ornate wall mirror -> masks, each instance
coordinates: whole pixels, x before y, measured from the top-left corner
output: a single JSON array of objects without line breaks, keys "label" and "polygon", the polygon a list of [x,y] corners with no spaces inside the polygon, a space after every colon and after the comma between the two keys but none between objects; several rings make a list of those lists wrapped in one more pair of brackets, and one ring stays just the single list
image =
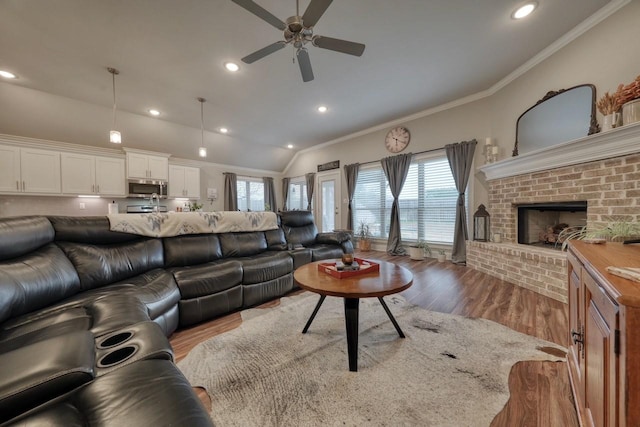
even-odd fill
[{"label": "ornate wall mirror", "polygon": [[598,132],[599,128],[596,118],[595,110],[596,92],[595,86],[591,84],[584,84],[567,89],[549,92],[533,106],[524,112],[518,119],[516,127],[516,140],[512,155],[516,156],[586,136]]}]

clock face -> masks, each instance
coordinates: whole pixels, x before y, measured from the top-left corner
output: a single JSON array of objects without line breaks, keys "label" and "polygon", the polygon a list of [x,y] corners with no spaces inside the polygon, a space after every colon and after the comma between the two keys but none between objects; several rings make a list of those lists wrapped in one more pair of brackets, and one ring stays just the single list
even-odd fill
[{"label": "clock face", "polygon": [[385,144],[388,151],[394,153],[398,153],[405,149],[408,145],[410,140],[410,134],[408,130],[404,127],[397,127],[390,130],[387,134],[385,140]]}]

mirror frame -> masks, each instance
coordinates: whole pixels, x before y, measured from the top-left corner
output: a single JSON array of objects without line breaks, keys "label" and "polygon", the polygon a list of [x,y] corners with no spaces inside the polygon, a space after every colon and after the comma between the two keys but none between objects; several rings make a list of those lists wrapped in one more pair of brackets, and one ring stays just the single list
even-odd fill
[{"label": "mirror frame", "polygon": [[518,156],[518,139],[519,123],[523,116],[542,103],[554,97],[570,90],[582,87],[590,87],[592,90],[590,125],[587,135],[589,135],[600,132],[600,127],[596,118],[596,89],[594,84],[581,84],[565,89],[561,89],[557,91],[550,91],[546,94],[532,106],[522,113],[518,118],[516,125],[516,135],[514,147],[512,154],[512,157]]}]

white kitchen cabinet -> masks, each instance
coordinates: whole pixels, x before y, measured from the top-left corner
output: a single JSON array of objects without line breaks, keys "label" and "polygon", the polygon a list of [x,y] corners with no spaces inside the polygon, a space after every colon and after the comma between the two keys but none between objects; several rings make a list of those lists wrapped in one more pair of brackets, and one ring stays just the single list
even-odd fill
[{"label": "white kitchen cabinet", "polygon": [[0,146],[0,191],[15,193],[32,193],[53,194],[61,192],[60,169],[60,153],[52,151],[28,148],[21,148],[10,146]]},{"label": "white kitchen cabinet", "polygon": [[169,165],[169,184],[168,193],[169,197],[183,197],[199,199],[200,197],[200,169],[198,168],[189,167],[174,165]]},{"label": "white kitchen cabinet", "polygon": [[17,193],[21,192],[20,155],[20,148],[11,146],[0,146],[0,192],[7,193]]},{"label": "white kitchen cabinet", "polygon": [[147,179],[162,180],[166,181],[168,178],[168,158],[160,156],[155,156],[146,154],[127,152],[127,177],[130,179]]},{"label": "white kitchen cabinet", "polygon": [[61,153],[62,177],[62,193],[67,194],[101,195],[110,196],[125,196],[124,172],[125,167],[123,159],[107,157],[70,153]]},{"label": "white kitchen cabinet", "polygon": [[110,196],[126,196],[125,173],[125,163],[124,159],[97,156],[95,159],[95,181],[97,188],[97,193],[101,195]]}]

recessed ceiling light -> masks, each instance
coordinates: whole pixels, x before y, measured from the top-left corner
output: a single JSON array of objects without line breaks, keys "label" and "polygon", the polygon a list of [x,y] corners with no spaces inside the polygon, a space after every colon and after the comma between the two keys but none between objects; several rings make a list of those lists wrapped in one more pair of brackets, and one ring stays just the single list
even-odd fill
[{"label": "recessed ceiling light", "polygon": [[323,113],[327,112],[328,108],[325,106],[320,106],[317,108],[318,112]]},{"label": "recessed ceiling light", "polygon": [[155,109],[151,109],[147,111],[153,116],[158,116],[160,115],[160,111],[159,111]]},{"label": "recessed ceiling light", "polygon": [[235,72],[239,70],[239,66],[235,63],[231,62],[226,62],[224,65],[227,70],[233,72]]},{"label": "recessed ceiling light", "polygon": [[227,132],[228,134],[228,129],[226,127],[223,127],[219,128],[220,133],[226,134]]},{"label": "recessed ceiling light", "polygon": [[18,77],[14,74],[8,71],[2,70],[0,70],[0,76],[9,79],[14,79]]},{"label": "recessed ceiling light", "polygon": [[521,19],[529,15],[535,10],[537,6],[537,2],[529,2],[519,7],[513,12],[512,17],[514,19]]},{"label": "recessed ceiling light", "polygon": [[294,145],[293,147],[293,144],[288,144],[287,147],[289,149],[293,149]]}]

